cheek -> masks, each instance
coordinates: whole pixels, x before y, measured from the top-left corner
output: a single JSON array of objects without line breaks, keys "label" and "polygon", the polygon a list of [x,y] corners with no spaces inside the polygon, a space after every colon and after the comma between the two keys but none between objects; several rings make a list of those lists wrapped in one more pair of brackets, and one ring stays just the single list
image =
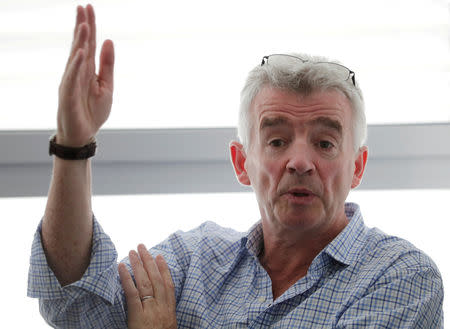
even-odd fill
[{"label": "cheek", "polygon": [[351,184],[352,178],[351,171],[351,167],[347,164],[344,165],[332,162],[322,165],[322,181],[326,190],[330,193],[334,193],[345,192]]},{"label": "cheek", "polygon": [[264,167],[263,165],[261,171],[263,177],[262,177],[265,181],[266,185],[271,185],[272,188],[276,188],[279,181],[283,174],[284,170],[284,169],[280,162],[272,159],[269,160],[264,163]]},{"label": "cheek", "polygon": [[260,158],[259,162],[249,162],[247,169],[252,185],[256,193],[264,193],[278,189],[277,188],[277,183],[282,174],[282,169],[280,169],[280,163],[271,159],[266,159]]}]

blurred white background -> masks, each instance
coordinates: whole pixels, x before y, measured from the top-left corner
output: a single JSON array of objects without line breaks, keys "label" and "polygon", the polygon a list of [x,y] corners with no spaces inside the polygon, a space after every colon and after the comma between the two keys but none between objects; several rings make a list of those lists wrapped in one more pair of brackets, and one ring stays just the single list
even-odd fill
[{"label": "blurred white background", "polygon": [[[450,121],[450,26],[448,2],[444,0],[396,0],[368,1],[348,0],[338,1],[328,0],[306,1],[282,0],[276,2],[251,0],[243,1],[173,0],[153,2],[138,0],[92,0],[97,16],[99,45],[107,38],[114,40],[116,49],[115,94],[112,114],[105,126],[109,128],[216,127],[235,126],[240,91],[248,71],[260,62],[263,55],[293,51],[324,55],[341,61],[355,72],[366,98],[368,123],[433,122]],[[0,4],[0,88],[2,92],[0,114],[0,129],[43,129],[56,127],[57,90],[70,48],[74,24],[77,0],[3,0]]]}]

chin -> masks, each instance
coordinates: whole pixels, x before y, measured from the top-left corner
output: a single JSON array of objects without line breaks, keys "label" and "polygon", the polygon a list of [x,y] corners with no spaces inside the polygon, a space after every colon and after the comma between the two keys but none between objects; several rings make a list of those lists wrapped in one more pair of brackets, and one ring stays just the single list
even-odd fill
[{"label": "chin", "polygon": [[310,227],[315,226],[321,219],[324,213],[316,209],[300,209],[302,210],[291,211],[284,213],[280,213],[277,217],[282,225],[288,227]]}]

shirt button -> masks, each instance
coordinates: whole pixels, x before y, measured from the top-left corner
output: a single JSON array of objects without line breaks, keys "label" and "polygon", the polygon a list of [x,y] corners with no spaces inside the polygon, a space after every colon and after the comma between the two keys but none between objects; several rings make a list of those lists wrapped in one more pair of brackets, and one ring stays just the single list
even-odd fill
[{"label": "shirt button", "polygon": [[261,296],[261,297],[258,298],[258,301],[261,303],[265,302],[266,299],[265,298]]}]

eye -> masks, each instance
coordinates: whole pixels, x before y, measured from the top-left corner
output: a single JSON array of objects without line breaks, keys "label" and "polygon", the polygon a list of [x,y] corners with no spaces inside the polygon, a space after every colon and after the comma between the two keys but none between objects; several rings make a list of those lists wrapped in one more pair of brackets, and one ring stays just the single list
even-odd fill
[{"label": "eye", "polygon": [[323,141],[319,141],[319,147],[322,149],[326,150],[330,149],[334,147],[333,143],[330,142],[325,140],[321,140]]},{"label": "eye", "polygon": [[274,147],[277,148],[285,145],[285,142],[281,139],[274,139],[270,141],[269,140],[269,145]]}]

